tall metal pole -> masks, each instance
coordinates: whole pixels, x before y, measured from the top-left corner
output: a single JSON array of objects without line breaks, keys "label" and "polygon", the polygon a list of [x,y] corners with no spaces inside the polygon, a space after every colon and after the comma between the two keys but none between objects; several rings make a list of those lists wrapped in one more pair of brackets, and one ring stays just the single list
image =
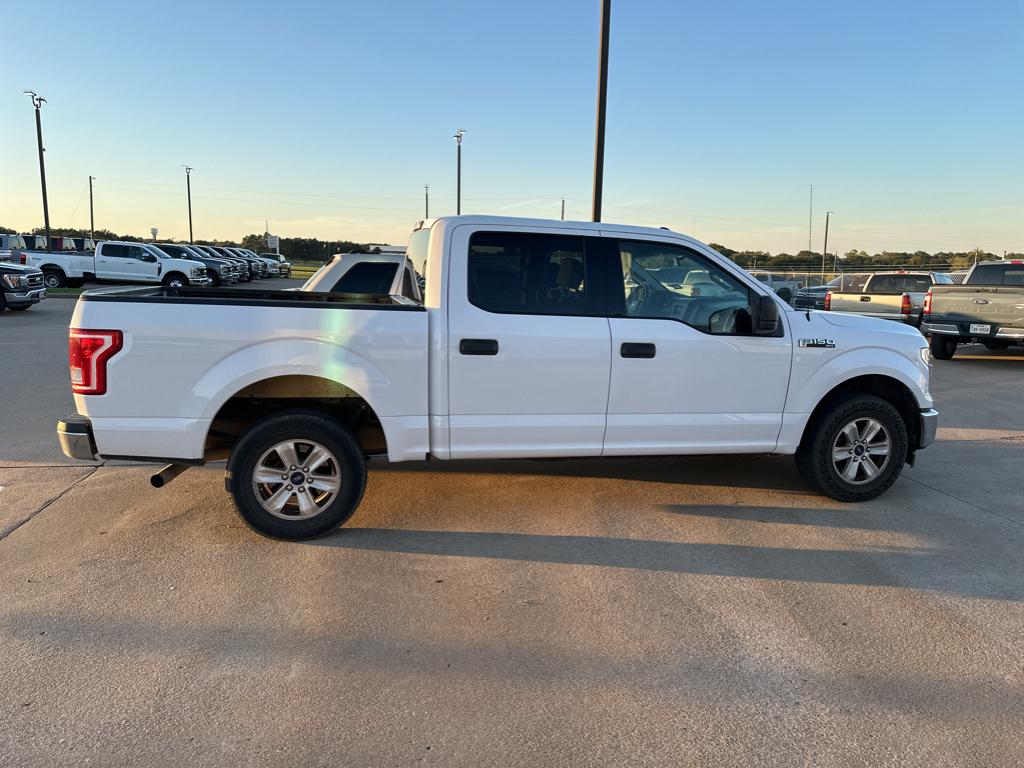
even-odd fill
[{"label": "tall metal pole", "polygon": [[184,165],[186,176],[188,207],[189,231],[189,241],[191,245],[194,242],[193,235],[192,212],[191,205],[190,180],[190,173],[194,169],[186,165]]},{"label": "tall metal pole", "polygon": [[813,218],[813,183],[810,187],[809,216],[808,250],[809,255],[812,251],[812,240]]},{"label": "tall metal pole", "polygon": [[464,133],[467,132],[463,129],[459,129],[454,135],[453,137],[456,141],[457,147],[457,215],[461,213],[461,147]]},{"label": "tall metal pole", "polygon": [[94,178],[90,174],[89,179],[90,214],[90,239],[95,240],[94,227],[94,217],[93,194],[93,182]]},{"label": "tall metal pole", "polygon": [[37,133],[37,140],[41,185],[46,243],[46,250],[50,250],[50,226],[48,210],[48,201],[46,185],[43,141],[41,127],[41,106],[47,100],[31,91],[25,91],[25,95],[29,95],[35,110],[35,118]]},{"label": "tall metal pole", "polygon": [[424,186],[425,194],[425,219],[429,219],[429,185],[425,184]]},{"label": "tall metal pole", "polygon": [[821,275],[822,283],[824,283],[825,263],[827,256],[828,231],[829,227],[829,219],[833,212],[827,210],[826,215],[822,260]]},{"label": "tall metal pole", "polygon": [[565,220],[565,200],[564,197],[561,201],[561,220]]},{"label": "tall metal pole", "polygon": [[601,0],[602,8],[600,39],[599,72],[596,133],[592,209],[592,221],[601,222],[602,207],[606,111],[607,103],[607,80],[610,25],[611,0]]}]

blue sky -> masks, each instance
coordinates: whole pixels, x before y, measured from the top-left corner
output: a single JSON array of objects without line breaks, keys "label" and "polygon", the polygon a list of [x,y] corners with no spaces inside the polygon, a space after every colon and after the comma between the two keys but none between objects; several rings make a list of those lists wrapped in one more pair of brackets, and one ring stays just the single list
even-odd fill
[{"label": "blue sky", "polygon": [[[49,99],[43,114],[52,225],[88,226],[87,176],[96,176],[96,225],[144,236],[155,225],[164,237],[187,238],[182,163],[191,163],[196,237],[236,238],[269,227],[280,234],[402,243],[423,210],[423,184],[431,184],[432,215],[454,212],[454,129],[464,128],[463,211],[556,217],[565,196],[568,218],[588,218],[592,165],[598,22],[598,0],[438,2],[136,3],[7,0],[2,26],[21,31],[0,64],[0,223],[22,229],[42,224],[32,110],[22,90],[32,88]],[[808,185],[815,184],[814,249],[820,250],[825,210],[834,210],[829,248],[1024,251],[1024,55],[1024,4],[1019,2],[683,3],[660,0],[614,0],[613,9],[604,219],[666,226],[733,247],[793,252],[808,246]],[[38,30],[39,46],[27,46],[28,30]]]}]

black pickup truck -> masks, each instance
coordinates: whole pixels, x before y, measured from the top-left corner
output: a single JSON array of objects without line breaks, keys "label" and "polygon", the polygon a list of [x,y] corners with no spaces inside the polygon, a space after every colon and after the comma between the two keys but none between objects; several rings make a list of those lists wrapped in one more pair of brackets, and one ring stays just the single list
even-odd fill
[{"label": "black pickup truck", "polygon": [[36,268],[12,263],[0,262],[0,314],[6,309],[19,310],[24,310],[41,301],[46,295],[46,290],[43,284],[43,272]]}]

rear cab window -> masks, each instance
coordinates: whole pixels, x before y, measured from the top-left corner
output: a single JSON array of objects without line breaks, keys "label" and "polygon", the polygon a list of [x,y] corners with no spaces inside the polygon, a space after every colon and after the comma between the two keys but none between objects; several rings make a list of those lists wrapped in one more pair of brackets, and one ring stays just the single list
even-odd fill
[{"label": "rear cab window", "polygon": [[359,262],[346,272],[331,288],[331,292],[384,295],[390,294],[392,285],[399,265],[386,262]]}]

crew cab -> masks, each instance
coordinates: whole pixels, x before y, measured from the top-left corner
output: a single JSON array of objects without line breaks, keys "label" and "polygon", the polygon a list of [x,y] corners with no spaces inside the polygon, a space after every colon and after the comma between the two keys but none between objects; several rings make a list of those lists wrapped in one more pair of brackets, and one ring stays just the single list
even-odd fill
[{"label": "crew cab", "polygon": [[[77,413],[58,423],[58,439],[68,457],[171,462],[151,479],[159,487],[192,465],[227,458],[226,485],[242,517],[258,532],[291,539],[322,535],[347,520],[357,509],[365,488],[368,456],[402,461],[683,454],[790,454],[811,486],[840,501],[876,498],[895,482],[903,466],[934,439],[938,415],[933,408],[927,342],[914,328],[855,316],[792,310],[760,282],[701,242],[666,230],[621,225],[458,215],[422,222],[411,236],[408,257],[427,285],[422,304],[403,297],[294,291],[143,288],[94,289],[80,296],[70,323],[70,373]],[[658,276],[667,269],[701,274],[699,295],[665,285]]]},{"label": "crew cab", "polygon": [[400,295],[415,301],[421,301],[421,295],[413,266],[405,254],[369,254],[347,253],[336,255],[309,278],[298,290],[313,292],[333,292],[384,295]]},{"label": "crew cab", "polygon": [[206,286],[211,283],[203,264],[193,260],[172,257],[154,245],[138,242],[103,241],[98,244],[94,253],[75,253],[66,255],[57,253],[28,253],[28,264],[43,270],[45,285],[49,288],[79,285],[86,280],[147,283],[160,284],[172,287],[195,286]]},{"label": "crew cab", "polygon": [[34,268],[12,263],[0,262],[0,314],[7,309],[16,310],[25,310],[43,300],[46,296],[42,272]]},{"label": "crew cab", "polygon": [[952,284],[952,279],[944,273],[899,270],[872,273],[868,278],[862,289],[857,292],[827,291],[824,310],[829,311],[853,313],[881,319],[898,321],[916,326],[920,324],[926,295],[931,286]]},{"label": "crew cab", "polygon": [[979,262],[970,269],[961,285],[933,286],[926,297],[921,331],[929,335],[932,354],[938,359],[947,360],[953,357],[959,344],[979,342],[991,350],[1003,350],[1012,345],[1024,345],[1024,260]]}]

